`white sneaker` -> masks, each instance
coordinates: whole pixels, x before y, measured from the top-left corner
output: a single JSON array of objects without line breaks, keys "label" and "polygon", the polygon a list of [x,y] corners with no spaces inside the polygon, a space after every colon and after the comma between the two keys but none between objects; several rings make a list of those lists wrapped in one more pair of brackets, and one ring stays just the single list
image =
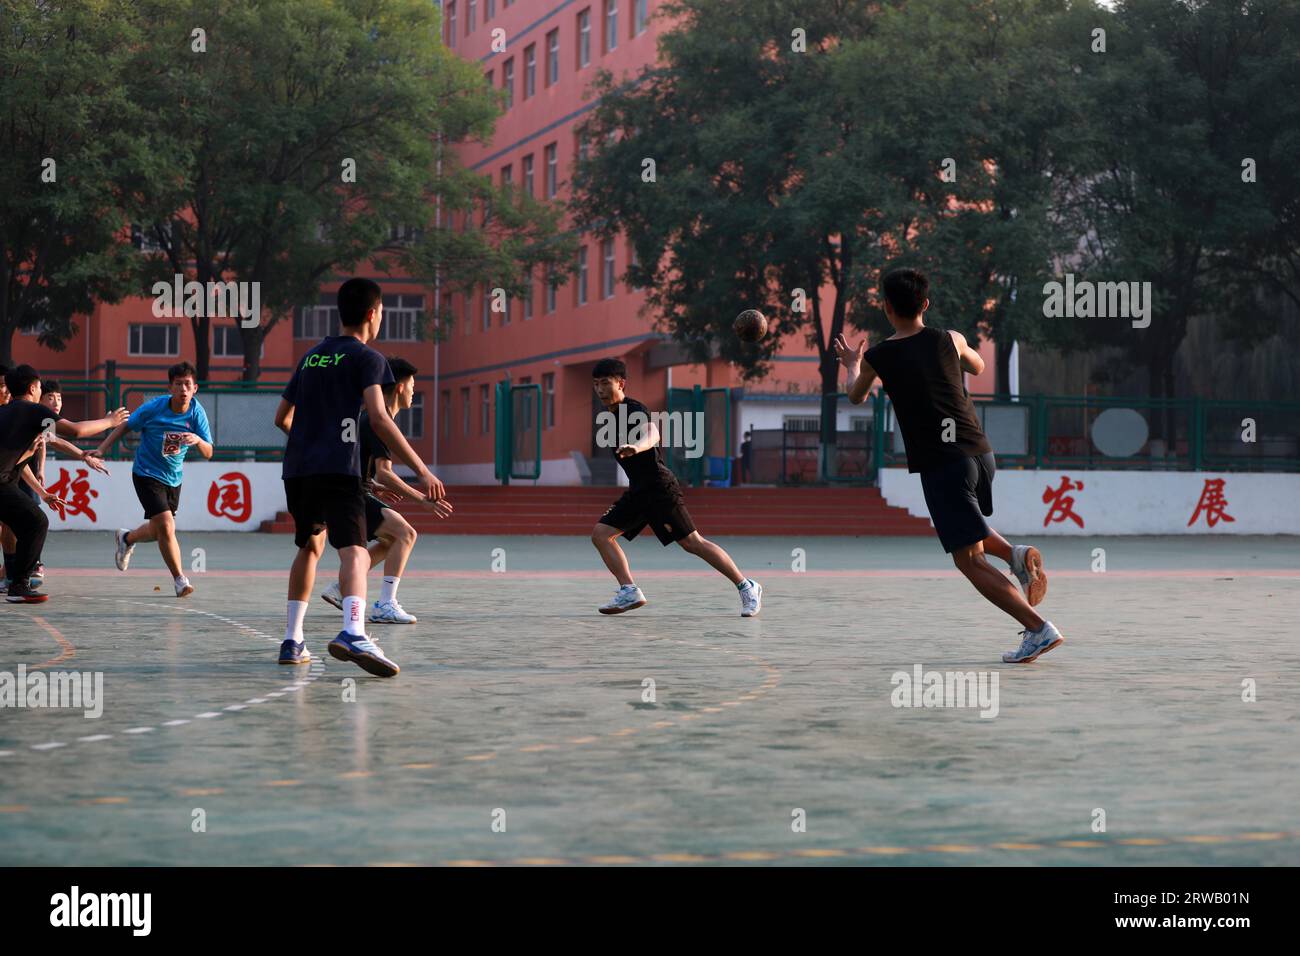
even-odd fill
[{"label": "white sneaker", "polygon": [[127,571],[131,556],[135,546],[126,544],[124,539],[128,533],[128,529],[118,529],[115,534],[116,549],[115,558],[116,567],[121,571]]},{"label": "white sneaker", "polygon": [[187,597],[194,592],[194,588],[187,578],[182,577],[180,581],[173,582],[175,585],[176,597],[179,598]]},{"label": "white sneaker", "polygon": [[1063,642],[1063,637],[1055,626],[1049,621],[1045,621],[1042,628],[1037,631],[1025,630],[1021,632],[1022,642],[1016,651],[1003,653],[1002,660],[1006,663],[1029,663],[1056,647]]},{"label": "white sneaker", "polygon": [[758,615],[761,609],[762,586],[756,582],[748,579],[746,587],[740,590],[741,612],[741,617],[752,617]]},{"label": "white sneaker", "polygon": [[1022,586],[1028,603],[1032,606],[1039,605],[1045,596],[1047,588],[1047,579],[1043,566],[1042,556],[1038,549],[1024,545],[1015,545],[1012,550],[1011,570]]},{"label": "white sneaker", "polygon": [[381,623],[412,624],[417,622],[417,617],[406,612],[402,606],[395,600],[384,602],[375,601],[368,616],[368,623]]},{"label": "white sneaker", "polygon": [[603,614],[620,614],[644,606],[647,602],[645,596],[639,588],[633,585],[619,587],[612,602],[598,608],[599,612]]},{"label": "white sneaker", "polygon": [[332,583],[320,596],[322,599],[336,608],[341,610],[343,597],[340,587],[337,583]]}]

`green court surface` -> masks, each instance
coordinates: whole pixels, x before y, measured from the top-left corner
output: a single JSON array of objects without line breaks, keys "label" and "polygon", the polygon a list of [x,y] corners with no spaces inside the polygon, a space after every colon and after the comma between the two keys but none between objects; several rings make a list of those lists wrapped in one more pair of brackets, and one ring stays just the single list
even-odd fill
[{"label": "green court surface", "polygon": [[[313,667],[278,667],[291,539],[259,534],[182,534],[183,554],[203,549],[194,597],[177,601],[154,546],[138,545],[129,573],[113,569],[111,534],[58,532],[46,546],[48,604],[1,607],[0,673],[77,671],[103,674],[102,716],[88,720],[80,708],[0,708],[0,865],[456,864],[1293,865],[1300,863],[1300,648],[1300,543],[1288,538],[1060,538],[1040,540],[1051,581],[1043,611],[1067,642],[1032,665],[1002,665],[999,654],[1018,645],[1017,627],[958,577],[935,540],[923,538],[718,538],[765,589],[762,616],[742,620],[735,588],[693,556],[641,539],[626,547],[648,606],[615,618],[595,613],[615,587],[586,538],[422,537],[398,596],[418,625],[372,625],[371,634],[404,670],[381,681],[324,653],[341,614],[314,596],[306,623]],[[971,672],[997,695],[980,706],[896,707],[896,673]],[[338,565],[326,557],[317,595]]]}]

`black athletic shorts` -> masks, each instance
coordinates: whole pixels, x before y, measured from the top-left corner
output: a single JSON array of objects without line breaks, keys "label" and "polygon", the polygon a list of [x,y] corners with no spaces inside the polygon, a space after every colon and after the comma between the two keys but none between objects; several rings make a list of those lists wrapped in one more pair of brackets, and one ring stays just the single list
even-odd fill
[{"label": "black athletic shorts", "polygon": [[365,510],[366,532],[367,541],[377,540],[377,531],[384,518],[383,512],[390,507],[372,494],[365,494]]},{"label": "black athletic shorts", "polygon": [[664,546],[683,539],[696,530],[694,523],[685,505],[679,487],[657,485],[644,489],[629,489],[608,509],[598,522],[620,529],[627,540],[634,539],[648,524]]},{"label": "black athletic shorts", "polygon": [[937,534],[946,552],[950,553],[984,540],[992,533],[984,518],[993,514],[991,487],[996,468],[993,453],[985,453],[978,456],[953,459],[944,464],[920,474],[925,500]]},{"label": "black athletic shorts", "polygon": [[177,513],[182,486],[170,486],[156,479],[133,472],[132,479],[138,499],[144,510],[144,516],[146,520],[165,512]]},{"label": "black athletic shorts", "polygon": [[287,507],[295,523],[295,545],[300,548],[306,546],[312,537],[324,530],[328,531],[328,543],[335,549],[353,546],[364,547],[367,543],[365,498],[361,478],[349,475],[312,475],[284,479]]}]

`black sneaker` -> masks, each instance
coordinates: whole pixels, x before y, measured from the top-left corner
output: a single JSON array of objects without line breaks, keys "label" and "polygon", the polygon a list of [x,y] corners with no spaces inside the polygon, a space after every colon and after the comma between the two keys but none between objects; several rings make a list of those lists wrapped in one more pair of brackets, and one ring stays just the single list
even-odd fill
[{"label": "black sneaker", "polygon": [[21,583],[12,581],[5,598],[6,602],[15,604],[22,603],[34,604],[46,602],[50,596],[31,587],[29,582]]}]

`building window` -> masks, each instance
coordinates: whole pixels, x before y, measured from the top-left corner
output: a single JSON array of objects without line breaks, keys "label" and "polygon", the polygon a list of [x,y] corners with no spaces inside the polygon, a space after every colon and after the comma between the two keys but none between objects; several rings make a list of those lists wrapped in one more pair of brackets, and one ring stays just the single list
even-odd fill
[{"label": "building window", "polygon": [[503,186],[509,186],[513,180],[513,171],[512,164],[508,164],[502,168],[501,177],[501,182]]},{"label": "building window", "polygon": [[617,45],[617,12],[618,0],[605,0],[605,39],[604,52],[607,53],[614,50]]},{"label": "building window", "polygon": [[502,71],[502,86],[505,91],[505,109],[509,110],[513,104],[514,67],[513,58],[505,61]]},{"label": "building window", "polygon": [[485,435],[489,434],[491,429],[491,416],[490,393],[489,386],[485,384],[479,386],[481,414],[480,419],[480,434]]},{"label": "building window", "polygon": [[548,271],[545,283],[545,309],[547,314],[555,313],[557,305],[558,276],[554,267],[551,267]]},{"label": "building window", "polygon": [[601,292],[602,298],[608,299],[614,297],[615,287],[615,264],[614,241],[611,237],[601,242],[602,265]]},{"label": "building window", "polygon": [[466,37],[475,30],[476,10],[477,0],[467,0],[468,4],[467,8]]},{"label": "building window", "polygon": [[549,32],[546,37],[547,49],[547,76],[546,83],[548,87],[557,84],[559,77],[559,32],[558,28]]},{"label": "building window", "polygon": [[456,4],[453,0],[447,4],[447,35],[448,39],[447,44],[450,48],[455,48],[457,44],[457,39],[456,28],[457,24],[456,11]]},{"label": "building window", "polygon": [[504,326],[510,324],[511,306],[511,301],[509,296],[503,296],[503,310],[501,313],[501,325]]},{"label": "building window", "polygon": [[400,223],[396,224],[390,224],[388,234],[388,244],[405,245],[412,245],[422,240],[423,232],[421,228],[407,224]]},{"label": "building window", "polygon": [[470,334],[472,327],[472,311],[473,291],[471,289],[466,291],[464,296],[463,311],[463,320],[464,334]]},{"label": "building window", "polygon": [[545,146],[545,159],[546,195],[547,199],[554,198],[558,192],[558,155],[557,142]]},{"label": "building window", "polygon": [[633,0],[634,16],[633,37],[645,31],[648,25],[648,0]]},{"label": "building window", "polygon": [[543,429],[549,429],[555,426],[555,373],[546,373],[542,374]]},{"label": "building window", "polygon": [[179,356],[179,325],[171,324],[129,324],[129,354],[135,356],[155,355],[160,356]]},{"label": "building window", "polygon": [[451,408],[451,394],[450,390],[442,390],[440,398],[441,437],[445,439],[450,439],[450,434],[452,409]]},{"label": "building window", "polygon": [[484,75],[485,77],[486,84],[490,89],[495,85],[494,70],[488,70]]},{"label": "building window", "polygon": [[578,158],[579,162],[584,162],[588,159],[589,153],[589,142],[587,137],[581,133],[575,132],[575,151]]},{"label": "building window", "polygon": [[485,23],[495,15],[496,9],[496,0],[485,0],[484,21]]},{"label": "building window", "polygon": [[529,320],[533,318],[533,301],[534,289],[533,270],[530,268],[526,273],[526,288],[522,298],[522,314],[524,320]]},{"label": "building window", "polygon": [[813,432],[819,431],[821,426],[820,418],[815,416],[799,416],[785,415],[783,419],[783,430],[788,431]]},{"label": "building window", "polygon": [[162,252],[171,244],[173,227],[171,221],[162,224],[144,225],[136,223],[131,223],[131,243],[138,250],[146,254],[154,254]]},{"label": "building window", "polygon": [[587,282],[588,274],[587,251],[586,246],[581,246],[578,251],[578,267],[575,297],[576,304],[580,306],[587,304]]},{"label": "building window", "polygon": [[524,50],[524,85],[523,98],[528,99],[535,95],[536,87],[536,44],[531,44]]},{"label": "building window", "polygon": [[424,435],[424,393],[416,392],[413,396],[412,406],[408,409],[400,410],[393,419],[407,439],[422,439]]},{"label": "building window", "polygon": [[212,346],[211,355],[215,358],[242,357],[243,353],[241,337],[237,326],[233,325],[214,325],[212,327]]},{"label": "building window", "polygon": [[486,331],[490,329],[490,319],[491,313],[490,308],[491,304],[490,299],[491,299],[490,290],[485,286],[482,291],[481,316],[482,330]]},{"label": "building window", "polygon": [[375,341],[384,342],[414,342],[419,340],[424,308],[424,296],[419,294],[384,294],[382,298],[384,309],[384,318]]},{"label": "building window", "polygon": [[578,35],[577,54],[577,65],[580,70],[590,64],[591,28],[590,8],[580,12],[577,16],[577,31]]},{"label": "building window", "polygon": [[523,179],[523,185],[525,193],[531,198],[535,195],[534,176],[534,158],[532,154],[528,154],[522,159]]},{"label": "building window", "polygon": [[298,339],[319,340],[325,337],[337,334],[339,323],[336,294],[321,294],[317,305],[300,308],[295,316],[294,338]]}]

